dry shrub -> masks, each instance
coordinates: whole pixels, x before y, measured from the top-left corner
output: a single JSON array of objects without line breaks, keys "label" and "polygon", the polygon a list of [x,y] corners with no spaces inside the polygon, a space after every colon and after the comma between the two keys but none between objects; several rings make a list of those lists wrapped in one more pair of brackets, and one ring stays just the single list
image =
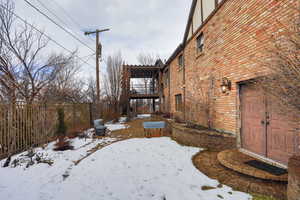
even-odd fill
[{"label": "dry shrub", "polygon": [[60,151],[73,150],[74,148],[70,143],[69,141],[64,138],[60,137],[59,139],[58,137],[58,141],[55,145],[55,146],[54,150],[56,151]]},{"label": "dry shrub", "polygon": [[105,122],[110,122],[110,121],[114,123],[118,122],[120,117],[121,117],[121,114],[119,112],[115,112],[111,110],[105,110],[107,111],[103,111],[102,118],[104,121]]},{"label": "dry shrub", "polygon": [[86,125],[85,125],[81,125],[76,127],[70,128],[67,132],[67,137],[71,139],[78,137],[79,135],[91,127]]}]

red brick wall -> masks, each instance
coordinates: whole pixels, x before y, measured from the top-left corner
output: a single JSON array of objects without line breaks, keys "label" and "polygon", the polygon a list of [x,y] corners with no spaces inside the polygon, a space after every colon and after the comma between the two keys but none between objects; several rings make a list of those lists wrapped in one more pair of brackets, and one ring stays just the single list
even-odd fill
[{"label": "red brick wall", "polygon": [[170,71],[170,110],[174,117],[177,116],[182,117],[183,120],[183,113],[181,112],[176,111],[175,102],[175,95],[180,94],[184,95],[183,94],[183,73],[183,69],[179,67],[178,62],[178,55],[172,62],[170,65],[169,69]]},{"label": "red brick wall", "polygon": [[[282,27],[279,25],[278,20],[284,23],[289,23],[295,16],[296,11],[289,7],[295,7],[299,0],[227,0],[224,4],[208,22],[187,43],[184,50],[185,63],[186,95],[186,119],[193,121],[206,126],[210,124],[213,128],[233,133],[237,133],[238,125],[238,83],[259,76],[266,72],[266,69],[262,68],[258,61],[264,56],[266,46],[270,37],[267,33],[281,34]],[[176,113],[175,108],[175,95],[183,92],[183,70],[179,71],[177,57],[170,63],[170,97],[171,113],[179,114],[183,117],[183,113]],[[232,89],[227,95],[220,92],[221,79],[225,77],[232,81]],[[205,37],[204,46],[204,50],[202,54],[198,54],[196,50],[196,38],[202,31]],[[209,99],[210,110],[205,110],[206,99]]]},{"label": "red brick wall", "polygon": [[164,86],[163,93],[164,99],[162,110],[164,113],[168,113],[170,108],[169,107],[169,86],[165,87]]}]

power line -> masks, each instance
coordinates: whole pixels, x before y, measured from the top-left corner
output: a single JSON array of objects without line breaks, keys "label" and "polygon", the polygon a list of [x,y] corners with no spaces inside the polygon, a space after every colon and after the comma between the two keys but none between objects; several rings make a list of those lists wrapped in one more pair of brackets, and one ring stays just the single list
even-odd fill
[{"label": "power line", "polygon": [[[53,0],[51,1],[54,2],[64,13],[79,29],[82,29],[82,27],[69,13],[65,10],[67,9],[63,9],[65,8],[61,6],[57,1]],[[94,40],[89,37],[88,37],[90,40],[94,42]]]},{"label": "power line", "polygon": [[54,0],[51,0],[59,7],[60,7],[68,18],[81,29],[82,28],[80,24],[75,21],[73,17],[72,18],[70,14],[68,14],[68,13],[59,3]]},{"label": "power line", "polygon": [[[64,25],[67,27],[71,27],[65,22],[63,21],[65,20],[63,20],[56,14],[50,9],[41,1],[39,0],[35,0],[44,8],[57,19]],[[94,41],[89,38],[87,39],[89,39],[94,42]],[[79,36],[78,32],[77,35],[78,36]]]},{"label": "power line", "polygon": [[92,58],[94,57],[91,57],[95,55],[95,53],[92,54],[84,57],[80,57],[83,59],[86,58],[88,59],[84,62],[87,62]]},{"label": "power line", "polygon": [[86,56],[80,57],[83,58],[87,58],[95,55],[95,53],[93,53],[91,54]]},{"label": "power line", "polygon": [[44,13],[38,8],[26,0],[24,0],[24,1],[38,12],[42,15],[46,17],[46,18],[57,26],[61,29],[63,30],[70,35],[76,40],[88,48],[92,51],[95,52],[95,50],[90,47],[76,36],[71,32],[63,27],[47,15]]},{"label": "power line", "polygon": [[53,15],[63,24],[66,26],[68,26],[65,22],[52,11],[42,2],[40,0],[36,0],[40,5]]},{"label": "power line", "polygon": [[[61,44],[42,31],[37,28],[33,25],[29,23],[24,19],[18,15],[14,12],[10,10],[2,5],[0,5],[3,8],[12,14],[17,18],[23,22],[27,25],[28,25],[38,32],[44,35],[51,41],[66,51],[70,53],[72,53],[74,52],[65,47]],[[76,55],[74,56],[76,57],[84,63],[92,67],[95,67],[85,61],[80,57]]]}]

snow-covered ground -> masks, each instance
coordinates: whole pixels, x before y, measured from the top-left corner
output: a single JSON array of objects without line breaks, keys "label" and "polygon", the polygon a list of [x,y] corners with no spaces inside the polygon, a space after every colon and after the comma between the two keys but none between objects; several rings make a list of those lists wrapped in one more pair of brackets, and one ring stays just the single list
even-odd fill
[{"label": "snow-covered ground", "polygon": [[[191,159],[193,155],[199,151],[199,148],[184,147],[179,145],[175,142],[168,138],[140,139],[132,139],[115,143],[105,147],[83,160],[79,165],[75,166],[72,161],[76,160],[85,155],[87,150],[97,144],[110,141],[109,137],[104,139],[95,141],[83,148],[79,141],[74,151],[54,152],[51,149],[53,144],[50,144],[45,150],[39,149],[50,156],[55,161],[51,167],[45,164],[35,165],[25,169],[24,167],[10,168],[0,168],[0,199],[19,200],[27,199],[34,200],[60,200],[64,199],[77,200],[161,200],[210,200],[214,199],[237,200],[246,200],[251,199],[251,195],[235,191],[226,186],[219,188],[205,191],[201,190],[201,186],[208,186],[217,187],[218,182],[209,178],[197,170],[193,165]],[[70,176],[64,179],[62,175],[66,173]]]},{"label": "snow-covered ground", "polygon": [[105,126],[111,131],[115,131],[117,130],[129,128],[129,127],[128,125],[123,123],[124,122],[119,122],[121,123],[106,123]]},{"label": "snow-covered ground", "polygon": [[150,118],[151,116],[151,114],[139,114],[139,116],[138,114],[136,118],[141,119]]}]

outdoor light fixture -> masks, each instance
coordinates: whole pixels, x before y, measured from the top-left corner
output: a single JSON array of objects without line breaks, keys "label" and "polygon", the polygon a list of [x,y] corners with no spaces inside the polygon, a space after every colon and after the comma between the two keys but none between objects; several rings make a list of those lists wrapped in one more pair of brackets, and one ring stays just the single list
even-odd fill
[{"label": "outdoor light fixture", "polygon": [[226,92],[231,90],[231,82],[228,78],[224,77],[222,80],[221,89],[222,93],[226,93]]}]

